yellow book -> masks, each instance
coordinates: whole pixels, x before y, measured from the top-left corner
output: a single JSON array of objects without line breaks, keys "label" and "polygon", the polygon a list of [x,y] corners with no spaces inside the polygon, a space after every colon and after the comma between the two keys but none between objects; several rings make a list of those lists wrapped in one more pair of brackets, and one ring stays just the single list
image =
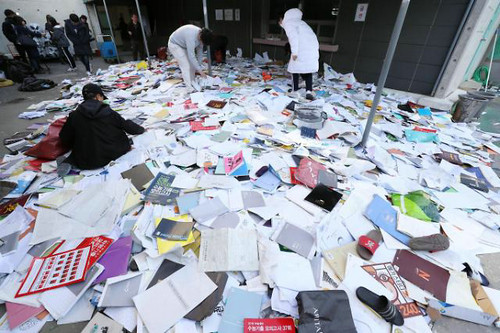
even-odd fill
[{"label": "yellow book", "polygon": [[[159,254],[163,254],[169,252],[177,246],[184,246],[192,243],[196,240],[192,230],[187,240],[185,241],[174,241],[157,238],[157,245]],[[172,217],[168,217],[169,220],[187,222],[191,222],[192,220],[188,214]],[[155,221],[155,226],[158,226],[162,219],[163,218],[157,218]]]}]

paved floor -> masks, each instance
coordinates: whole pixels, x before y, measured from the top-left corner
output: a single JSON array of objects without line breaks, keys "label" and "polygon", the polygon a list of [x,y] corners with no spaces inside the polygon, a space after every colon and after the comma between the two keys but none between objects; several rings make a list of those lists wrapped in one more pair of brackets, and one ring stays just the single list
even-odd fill
[{"label": "paved floor", "polygon": [[[60,92],[58,87],[49,90],[37,92],[20,92],[17,90],[18,84],[10,87],[0,88],[0,139],[7,137],[18,131],[24,130],[31,124],[37,122],[42,122],[45,118],[40,118],[32,120],[18,119],[18,114],[24,112],[29,105],[60,97]],[[488,333],[499,332],[500,330],[469,323],[459,320],[444,317],[436,322],[433,331],[439,333],[468,333],[483,332]],[[486,276],[489,278],[492,288],[500,289],[500,254],[481,255],[481,260],[484,267]],[[81,63],[77,64],[79,68],[77,72],[70,73],[66,72],[67,66],[59,63],[50,63],[51,73],[37,76],[41,78],[47,78],[59,83],[65,79],[77,80],[85,75],[85,71]],[[58,332],[62,333],[71,332],[80,332],[87,323],[82,323],[58,326],[53,322],[45,325],[42,332]],[[96,58],[93,61],[93,69],[104,68],[108,66],[101,58]],[[0,156],[8,152],[4,146],[0,142]],[[49,119],[53,116],[49,113],[46,118]],[[0,305],[0,315],[4,311]]]}]

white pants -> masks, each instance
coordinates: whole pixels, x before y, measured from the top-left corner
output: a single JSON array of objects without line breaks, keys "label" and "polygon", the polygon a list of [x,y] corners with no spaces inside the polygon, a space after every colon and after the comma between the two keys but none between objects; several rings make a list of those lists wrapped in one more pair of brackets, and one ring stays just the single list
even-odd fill
[{"label": "white pants", "polygon": [[190,62],[187,54],[187,50],[175,44],[168,42],[168,48],[173,56],[177,61],[181,71],[184,82],[188,88],[192,88],[192,83],[195,78],[195,70],[193,66],[192,66]]}]

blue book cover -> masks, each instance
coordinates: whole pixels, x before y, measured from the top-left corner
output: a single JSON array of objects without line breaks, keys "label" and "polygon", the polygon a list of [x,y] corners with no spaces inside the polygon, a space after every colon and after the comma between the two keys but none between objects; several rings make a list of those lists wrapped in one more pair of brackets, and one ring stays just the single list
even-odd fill
[{"label": "blue book cover", "polygon": [[397,230],[397,211],[391,206],[389,202],[377,195],[373,195],[373,199],[367,208],[364,214],[370,220],[376,225],[401,242],[406,245],[408,245],[411,238],[407,235],[402,233]]},{"label": "blue book cover", "polygon": [[269,169],[253,183],[254,185],[263,189],[267,192],[271,192],[269,193],[275,192],[278,187],[281,183],[281,180]]},{"label": "blue book cover", "polygon": [[219,328],[217,333],[226,333],[243,332],[244,324],[243,322],[245,318],[259,318],[262,300],[262,296],[256,293],[250,292],[237,288],[232,288],[228,296],[227,302],[224,310]]}]

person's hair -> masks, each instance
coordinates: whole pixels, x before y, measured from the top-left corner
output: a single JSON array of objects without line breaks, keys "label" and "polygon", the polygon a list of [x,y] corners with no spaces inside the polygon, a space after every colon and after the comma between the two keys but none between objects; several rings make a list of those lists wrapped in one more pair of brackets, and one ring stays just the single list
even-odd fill
[{"label": "person's hair", "polygon": [[70,14],[69,17],[69,18],[71,21],[76,23],[80,21],[78,16],[77,15],[73,13],[74,14]]},{"label": "person's hair", "polygon": [[58,23],[55,18],[50,15],[47,15],[47,22],[51,24],[52,26],[53,27],[57,25],[58,25]]},{"label": "person's hair", "polygon": [[101,96],[103,95],[99,93],[90,92],[86,92],[88,93],[82,94],[85,101],[86,100],[92,100],[96,99],[98,95],[102,95]]},{"label": "person's hair", "polygon": [[14,19],[14,24],[17,25],[23,25],[23,21],[26,21],[20,16],[15,16]]},{"label": "person's hair", "polygon": [[87,16],[83,15],[81,15],[80,18],[81,21],[82,19],[86,21],[88,20]]},{"label": "person's hair", "polygon": [[4,11],[4,15],[7,17],[13,15],[15,15],[15,12],[10,9],[5,9]]},{"label": "person's hair", "polygon": [[213,40],[213,33],[211,30],[206,28],[202,28],[201,30],[200,37],[201,40],[204,45],[211,45],[211,44]]},{"label": "person's hair", "polygon": [[138,17],[138,14],[137,13],[134,13],[130,16],[132,17],[134,16]]}]

